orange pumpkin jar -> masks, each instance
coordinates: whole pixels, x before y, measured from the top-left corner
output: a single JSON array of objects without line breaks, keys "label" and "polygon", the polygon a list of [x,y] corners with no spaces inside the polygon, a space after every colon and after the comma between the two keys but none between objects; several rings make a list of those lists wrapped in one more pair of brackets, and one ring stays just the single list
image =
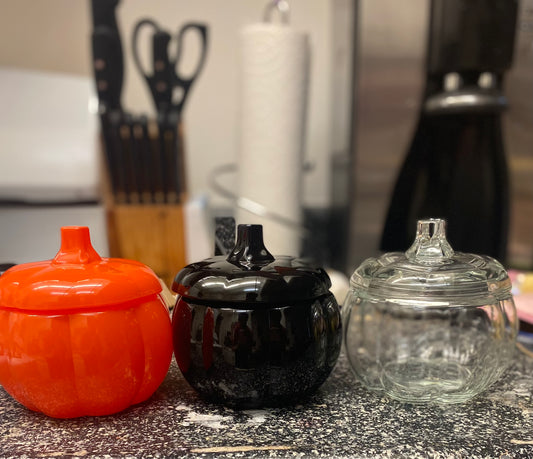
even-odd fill
[{"label": "orange pumpkin jar", "polygon": [[172,338],[170,317],[161,294],[162,288],[156,276],[146,265],[133,261],[100,257],[91,245],[88,227],[62,227],[61,232],[61,248],[53,260],[19,265],[9,269],[0,278],[0,383],[10,395],[28,408],[59,419],[93,415],[105,415],[115,413],[149,398],[159,386],[167,374],[172,356]]}]

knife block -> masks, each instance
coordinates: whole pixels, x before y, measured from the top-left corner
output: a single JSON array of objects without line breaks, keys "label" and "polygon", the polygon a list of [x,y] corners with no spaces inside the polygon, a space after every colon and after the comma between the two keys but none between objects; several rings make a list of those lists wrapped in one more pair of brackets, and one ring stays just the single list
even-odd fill
[{"label": "knife block", "polygon": [[[167,287],[171,287],[175,274],[186,265],[186,243],[185,236],[184,207],[187,197],[185,190],[181,194],[171,193],[165,196],[160,191],[150,202],[142,201],[142,193],[131,194],[113,193],[112,188],[110,171],[103,154],[102,169],[104,202],[106,207],[107,233],[110,257],[135,260],[147,265],[161,278]],[[180,170],[184,171],[184,158],[183,125],[179,123],[177,140],[181,154],[178,159]],[[150,142],[157,142],[161,141],[157,133],[150,131]],[[102,152],[105,153],[105,143],[102,138]],[[185,176],[180,179],[185,183]]]},{"label": "knife block", "polygon": [[107,225],[110,256],[135,260],[148,265],[170,288],[175,275],[186,263],[184,223],[183,204],[155,204],[147,205],[115,204],[108,207],[107,212]]}]

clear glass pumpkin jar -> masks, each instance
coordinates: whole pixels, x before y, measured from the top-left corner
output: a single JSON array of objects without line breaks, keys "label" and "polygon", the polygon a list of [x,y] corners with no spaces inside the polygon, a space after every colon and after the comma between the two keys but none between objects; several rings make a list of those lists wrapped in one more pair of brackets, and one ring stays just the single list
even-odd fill
[{"label": "clear glass pumpkin jar", "polygon": [[349,362],[357,378],[370,390],[386,393],[391,398],[410,403],[456,403],[463,402],[480,393],[497,380],[510,363],[514,352],[518,323],[509,277],[499,262],[487,256],[454,252],[445,237],[445,221],[437,219],[419,220],[415,242],[405,253],[387,253],[378,258],[369,258],[354,272],[350,280],[350,289],[343,307],[343,338]]}]

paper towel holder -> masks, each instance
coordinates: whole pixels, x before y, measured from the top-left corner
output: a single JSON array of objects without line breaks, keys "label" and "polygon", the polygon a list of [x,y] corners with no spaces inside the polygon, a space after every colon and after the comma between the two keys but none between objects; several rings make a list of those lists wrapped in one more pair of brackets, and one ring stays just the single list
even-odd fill
[{"label": "paper towel holder", "polygon": [[290,21],[290,8],[288,0],[272,0],[266,5],[263,18],[263,22],[269,23],[272,22],[272,14],[274,10],[277,10],[279,13],[281,23],[287,25]]}]

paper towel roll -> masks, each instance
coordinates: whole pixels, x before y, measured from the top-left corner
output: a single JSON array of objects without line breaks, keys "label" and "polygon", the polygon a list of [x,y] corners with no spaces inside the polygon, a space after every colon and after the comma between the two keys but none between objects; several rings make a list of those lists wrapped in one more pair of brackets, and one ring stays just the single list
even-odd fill
[{"label": "paper towel roll", "polygon": [[[307,34],[296,31],[287,25],[263,23],[247,26],[241,32],[241,69],[238,171],[238,192],[240,197],[261,205],[270,211],[298,225],[302,223],[302,170],[309,67],[309,46]],[[296,228],[267,217],[262,217],[238,207],[236,214],[237,223],[254,223],[264,225],[265,246],[274,254],[299,255],[301,244],[301,232]]]}]

